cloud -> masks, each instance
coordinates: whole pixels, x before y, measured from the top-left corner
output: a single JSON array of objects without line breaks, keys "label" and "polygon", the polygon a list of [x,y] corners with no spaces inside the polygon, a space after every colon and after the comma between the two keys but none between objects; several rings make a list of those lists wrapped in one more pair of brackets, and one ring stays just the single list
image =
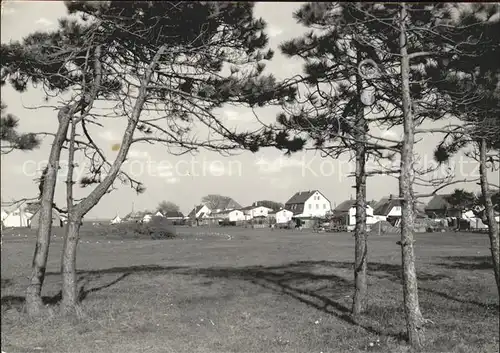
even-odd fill
[{"label": "cloud", "polygon": [[269,173],[279,173],[282,169],[286,168],[301,167],[301,168],[306,164],[303,160],[292,158],[285,158],[281,156],[273,160],[269,160],[265,158],[261,157],[257,158],[255,165],[259,166],[259,171],[266,174]]},{"label": "cloud", "polygon": [[282,29],[275,26],[269,26],[267,32],[268,36],[271,37],[275,37],[280,36],[283,32],[283,30]]},{"label": "cloud", "polygon": [[40,18],[34,23],[39,24],[40,24],[47,27],[52,25],[55,23],[43,17],[42,17]]}]

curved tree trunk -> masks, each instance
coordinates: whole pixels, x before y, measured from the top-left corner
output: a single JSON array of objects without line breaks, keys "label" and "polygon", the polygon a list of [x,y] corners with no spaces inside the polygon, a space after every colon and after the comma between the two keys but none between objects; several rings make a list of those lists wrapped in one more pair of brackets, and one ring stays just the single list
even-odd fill
[{"label": "curved tree trunk", "polygon": [[[164,52],[167,46],[162,46],[157,52],[150,63],[142,80],[138,95],[130,118],[124,133],[118,154],[109,171],[105,178],[96,187],[92,192],[79,203],[71,206],[68,212],[68,226],[66,229],[64,249],[61,269],[63,282],[62,299],[61,307],[63,312],[68,313],[72,313],[78,303],[76,273],[76,253],[79,236],[79,230],[83,217],[96,205],[109,189],[115,180],[127,156],[130,147],[133,141],[133,136],[140,118],[140,115],[147,97],[147,87],[151,79],[153,73],[153,69]],[[72,181],[68,181],[72,186]],[[68,198],[68,203],[72,204]]]},{"label": "curved tree trunk", "polygon": [[488,232],[490,240],[490,246],[495,277],[499,296],[500,296],[500,269],[499,246],[499,228],[495,219],[495,215],[487,175],[487,150],[486,141],[484,138],[479,141],[480,165],[480,184],[485,203],[485,212],[488,225]]},{"label": "curved tree trunk", "polygon": [[[362,92],[362,79],[358,73],[357,77],[358,111],[356,119],[355,133],[356,143],[356,172],[356,215],[355,238],[355,256],[354,267],[355,289],[352,306],[352,313],[355,318],[361,314],[366,309],[367,285],[367,243],[366,220],[366,170],[365,166],[366,158],[366,122],[364,114],[364,106],[361,101],[360,97]],[[360,53],[357,49],[357,58],[358,64],[361,60]]]},{"label": "curved tree trunk", "polygon": [[408,339],[411,346],[418,349],[422,344],[422,333],[421,326],[423,322],[419,306],[418,289],[418,283],[415,266],[414,243],[414,207],[413,182],[414,176],[413,165],[414,125],[409,83],[410,77],[410,64],[407,50],[406,21],[407,16],[406,3],[401,3],[400,34],[401,72],[403,109],[404,121],[403,125],[404,131],[404,136],[401,154],[401,167],[399,187],[402,201],[401,239],[403,277],[403,285],[404,305]]},{"label": "curved tree trunk", "polygon": [[39,227],[37,231],[37,240],[32,263],[32,271],[29,285],[26,292],[26,309],[29,316],[37,316],[43,306],[41,292],[44,280],[50,242],[50,236],[52,228],[52,210],[58,171],[61,150],[65,141],[72,112],[70,107],[65,107],[58,113],[59,125],[51,149],[45,178],[43,182],[41,198]]}]

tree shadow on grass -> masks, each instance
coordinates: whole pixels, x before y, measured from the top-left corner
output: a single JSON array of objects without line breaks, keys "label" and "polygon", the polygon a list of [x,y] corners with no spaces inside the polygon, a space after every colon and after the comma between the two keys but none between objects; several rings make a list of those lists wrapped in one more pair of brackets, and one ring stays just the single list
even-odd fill
[{"label": "tree shadow on grass", "polygon": [[[388,279],[395,282],[402,283],[402,268],[400,264],[389,264],[385,263],[369,262],[368,265],[368,275],[376,277],[380,279]],[[296,264],[315,266],[322,266],[334,268],[354,270],[354,266],[352,262],[322,261],[301,261]],[[416,270],[417,271],[418,282],[428,282],[437,281],[450,278],[449,276],[441,273],[434,274]]]},{"label": "tree shadow on grass", "polygon": [[[463,299],[455,297],[445,292],[443,292],[433,289],[427,287],[431,282],[438,281],[442,279],[450,279],[450,276],[443,274],[434,274],[421,271],[417,271],[417,276],[419,283],[419,291],[429,293],[443,298],[449,300],[461,303],[475,305],[484,308],[493,308],[498,310],[499,305],[495,303],[488,304],[472,300]],[[402,283],[402,272],[401,265],[381,263],[368,263],[368,275],[381,279],[387,279],[397,283]],[[477,268],[473,266],[462,269],[476,269],[484,262],[491,261],[491,257],[485,256],[476,257],[474,256],[461,256],[455,257],[451,256],[444,258],[453,261],[469,261],[472,265],[476,264]],[[324,266],[330,266],[340,268],[349,269],[353,269],[353,264],[348,262],[320,261],[322,262],[315,262]],[[457,267],[450,267],[451,269],[455,269]]]},{"label": "tree shadow on grass", "polygon": [[[387,329],[379,327],[388,324],[376,322],[381,318],[374,314],[370,314],[370,307],[366,316],[356,321],[350,316],[350,310],[347,306],[345,297],[352,294],[354,282],[331,272],[341,269],[352,269],[354,265],[350,262],[320,261],[300,261],[277,266],[223,267],[198,268],[177,266],[167,267],[152,265],[121,267],[87,271],[82,270],[77,273],[81,275],[80,280],[90,282],[90,276],[94,280],[105,274],[121,274],[115,280],[95,288],[85,289],[87,283],[83,284],[78,298],[83,301],[89,294],[112,286],[133,274],[156,274],[173,273],[196,277],[204,277],[208,279],[201,285],[208,285],[216,279],[221,278],[247,281],[268,290],[288,296],[308,306],[334,316],[348,324],[360,327],[370,333],[382,336],[388,336],[401,340],[407,338],[400,327],[394,327]],[[378,278],[388,279],[397,283],[401,283],[402,275],[401,264],[369,263],[369,275]],[[418,277],[420,282],[424,283],[441,280],[449,277],[443,274],[424,273],[420,270]],[[420,290],[451,300],[462,301],[446,294],[433,290],[420,287]],[[46,303],[54,304],[59,302],[60,294],[44,299]],[[379,310],[401,310],[397,307],[373,308],[375,314]],[[13,299],[5,296],[2,300],[2,307],[6,301]],[[23,302],[24,297],[14,297]],[[59,275],[59,273],[49,273],[46,275]],[[471,303],[484,306],[482,303]]]},{"label": "tree shadow on grass", "polygon": [[[225,267],[194,268],[190,267],[165,267],[153,265],[108,268],[108,269],[85,271],[77,271],[81,275],[79,282],[88,282],[106,274],[122,274],[118,278],[104,285],[85,290],[86,283],[82,285],[79,297],[83,301],[89,294],[111,286],[123,280],[132,274],[150,274],[173,273],[195,277],[204,277],[208,279],[201,285],[208,285],[218,278],[230,279],[247,281],[253,284],[274,292],[288,296],[308,306],[334,316],[348,324],[360,327],[368,332],[381,336],[388,336],[401,340],[405,340],[405,335],[399,330],[385,330],[373,325],[368,321],[373,322],[372,318],[362,318],[355,320],[351,317],[349,308],[342,303],[347,295],[351,295],[353,290],[353,281],[331,273],[332,268],[325,268],[324,262],[296,262],[278,266]],[[44,302],[48,304],[57,304],[61,299],[61,293],[51,297],[44,297]],[[18,300],[18,304],[24,303],[24,297],[3,297],[2,305]],[[320,266],[321,274],[317,272],[316,266]],[[59,275],[59,273],[47,273],[47,275]]]},{"label": "tree shadow on grass", "polygon": [[209,268],[192,271],[192,274],[205,276],[211,279],[218,278],[224,278],[244,280],[264,288],[290,297],[315,309],[334,316],[348,324],[360,327],[372,334],[392,337],[401,341],[405,339],[405,333],[394,330],[384,330],[372,325],[363,319],[355,320],[351,316],[349,307],[342,303],[344,297],[353,293],[353,282],[335,274],[319,274],[311,272],[311,267],[316,266],[320,262],[296,262],[285,265],[268,267],[260,266],[240,268]]},{"label": "tree shadow on grass", "polygon": [[[124,279],[129,276],[133,272],[128,272],[122,274],[118,277],[112,281],[102,285],[88,289],[85,289],[86,284],[90,283],[92,280],[96,280],[100,278],[100,274],[92,278],[88,275],[81,276],[78,280],[78,285],[81,285],[79,292],[78,297],[79,302],[83,301],[89,294],[100,291],[100,290],[111,287]],[[3,309],[7,310],[11,308],[16,308],[22,310],[25,302],[25,296],[2,296],[1,301],[2,310]],[[42,296],[42,301],[44,305],[48,305],[50,306],[59,304],[62,299],[62,293],[60,290],[57,294],[50,296]]]},{"label": "tree shadow on grass", "polygon": [[447,261],[438,264],[438,265],[449,269],[470,270],[493,270],[493,265],[491,256],[450,256],[446,257],[440,257]]}]

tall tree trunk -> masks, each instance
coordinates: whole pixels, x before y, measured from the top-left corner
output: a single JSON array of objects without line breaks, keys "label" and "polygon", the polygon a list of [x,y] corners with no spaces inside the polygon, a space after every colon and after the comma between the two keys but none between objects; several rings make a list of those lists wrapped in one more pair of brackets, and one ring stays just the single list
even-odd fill
[{"label": "tall tree trunk", "polygon": [[[62,287],[62,295],[61,312],[65,313],[69,313],[76,307],[78,298],[76,296],[77,289],[76,276],[76,251],[78,240],[79,227],[81,223],[81,218],[69,219],[68,227],[65,233],[61,263]],[[77,123],[73,118],[72,120],[69,145],[68,150],[68,170],[66,182],[66,194],[68,215],[73,215],[73,184],[75,144],[76,127]]]},{"label": "tall tree trunk", "polygon": [[499,246],[499,228],[495,218],[494,209],[487,176],[487,148],[486,141],[483,137],[479,142],[479,152],[480,156],[479,160],[480,164],[480,179],[481,189],[485,203],[485,210],[488,227],[488,235],[489,233],[491,251],[495,277],[499,296],[500,296],[500,269]]},{"label": "tall tree trunk", "polygon": [[414,211],[413,182],[414,176],[413,165],[414,125],[409,81],[410,79],[410,64],[407,49],[406,21],[407,17],[406,3],[401,3],[400,34],[401,74],[404,123],[404,136],[401,154],[401,167],[399,187],[400,187],[400,197],[402,201],[401,239],[403,277],[403,285],[404,305],[408,339],[411,346],[418,349],[422,344],[422,317],[419,306],[418,291],[418,284],[415,267],[414,240],[413,230],[414,226]]},{"label": "tall tree trunk", "polygon": [[81,218],[76,219],[69,219],[67,227],[64,242],[62,262],[61,270],[62,276],[62,292],[61,313],[72,313],[76,307],[78,302],[77,291],[76,268],[76,254],[79,235],[79,231],[81,223]]},{"label": "tall tree trunk", "polygon": [[42,188],[41,201],[39,215],[39,224],[37,232],[37,242],[35,248],[32,264],[32,271],[29,284],[26,293],[26,308],[28,315],[33,316],[39,315],[43,305],[41,293],[44,280],[50,243],[50,238],[52,227],[52,211],[61,150],[65,141],[73,108],[68,106],[60,110],[58,115],[59,125],[52,145],[47,168]]},{"label": "tall tree trunk", "polygon": [[[141,80],[141,84],[136,101],[122,139],[119,151],[117,156],[105,178],[80,203],[72,206],[72,200],[67,199],[71,206],[68,215],[69,224],[66,229],[64,249],[61,270],[62,268],[63,288],[62,293],[63,297],[61,308],[63,312],[68,313],[73,312],[78,300],[77,295],[76,266],[76,253],[79,236],[79,229],[83,218],[100,200],[105,194],[115,180],[128,153],[128,151],[133,141],[133,135],[136,129],[145,102],[147,98],[147,87],[153,74],[153,70],[166,48],[166,46],[162,46],[157,52],[150,63],[143,78]],[[72,181],[67,183],[72,186]]]},{"label": "tall tree trunk", "polygon": [[[361,314],[366,309],[367,285],[367,243],[366,220],[366,172],[365,168],[366,156],[366,122],[364,114],[364,105],[361,101],[361,97],[363,86],[360,74],[356,76],[356,82],[358,98],[358,109],[355,128],[356,150],[355,149],[356,157],[356,215],[355,238],[355,259],[354,268],[355,288],[352,306],[352,313],[355,318]],[[358,65],[361,61],[360,51],[357,50],[357,57]]]}]

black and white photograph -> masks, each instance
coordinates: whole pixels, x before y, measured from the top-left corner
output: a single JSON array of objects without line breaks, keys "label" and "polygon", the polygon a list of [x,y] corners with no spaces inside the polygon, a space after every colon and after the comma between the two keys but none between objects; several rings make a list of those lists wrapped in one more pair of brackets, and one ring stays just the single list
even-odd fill
[{"label": "black and white photograph", "polygon": [[1,0],[1,144],[1,353],[497,353],[500,348],[499,298],[500,285],[500,2],[376,2],[82,1]]}]

